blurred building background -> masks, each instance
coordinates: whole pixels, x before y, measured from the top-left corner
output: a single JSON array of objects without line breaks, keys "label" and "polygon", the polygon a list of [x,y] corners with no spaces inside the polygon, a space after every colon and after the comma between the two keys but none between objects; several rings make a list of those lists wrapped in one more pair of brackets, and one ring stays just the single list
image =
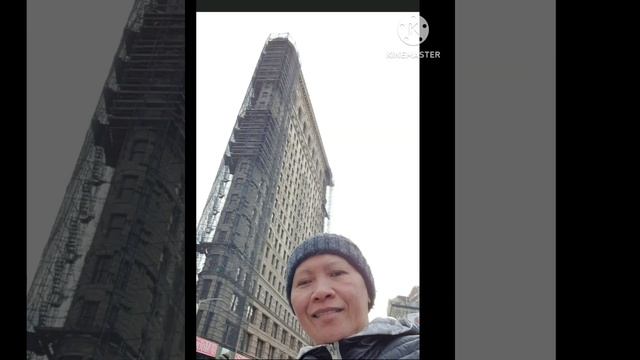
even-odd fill
[{"label": "blurred building background", "polygon": [[185,296],[184,181],[185,122],[184,111],[184,0],[136,0],[92,119],[48,242],[28,293],[27,306],[27,359],[184,359]]},{"label": "blurred building background", "polygon": [[387,315],[399,319],[407,319],[418,324],[419,324],[419,307],[420,297],[419,286],[414,286],[408,296],[398,296],[388,301]]}]

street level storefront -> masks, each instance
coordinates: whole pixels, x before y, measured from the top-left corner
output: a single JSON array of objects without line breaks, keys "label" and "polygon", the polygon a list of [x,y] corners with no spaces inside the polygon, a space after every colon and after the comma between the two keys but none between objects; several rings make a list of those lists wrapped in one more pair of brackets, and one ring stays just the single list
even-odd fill
[{"label": "street level storefront", "polygon": [[247,355],[235,352],[222,346],[215,342],[200,337],[196,337],[196,360],[221,359],[247,360],[254,359]]}]

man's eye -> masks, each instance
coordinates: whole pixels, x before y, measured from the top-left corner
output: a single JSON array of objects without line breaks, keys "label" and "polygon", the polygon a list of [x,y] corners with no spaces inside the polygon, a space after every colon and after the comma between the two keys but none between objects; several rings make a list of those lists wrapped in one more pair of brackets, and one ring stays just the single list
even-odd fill
[{"label": "man's eye", "polygon": [[330,275],[334,277],[337,276],[344,274],[347,274],[345,273],[347,272],[339,270],[341,271],[335,271],[330,274]]},{"label": "man's eye", "polygon": [[297,286],[302,286],[307,284],[311,281],[307,280],[301,280],[303,281],[299,281],[297,284]]}]

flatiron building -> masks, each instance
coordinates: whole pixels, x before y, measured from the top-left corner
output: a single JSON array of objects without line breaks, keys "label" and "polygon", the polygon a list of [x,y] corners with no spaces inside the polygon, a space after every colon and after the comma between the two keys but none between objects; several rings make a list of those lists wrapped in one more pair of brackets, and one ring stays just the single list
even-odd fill
[{"label": "flatiron building", "polygon": [[288,36],[277,35],[269,37],[265,43],[234,126],[206,205],[197,226],[197,336],[206,339],[247,358],[294,359],[300,347],[310,342],[293,313],[286,298],[285,267],[292,250],[305,238],[325,230],[329,217],[330,190],[333,185],[332,176],[300,66],[296,49]]}]

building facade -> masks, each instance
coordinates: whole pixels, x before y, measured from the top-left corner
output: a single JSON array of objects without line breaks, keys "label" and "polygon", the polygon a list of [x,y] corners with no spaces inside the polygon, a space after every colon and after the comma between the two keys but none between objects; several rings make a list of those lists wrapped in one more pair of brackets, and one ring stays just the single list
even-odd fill
[{"label": "building facade", "polygon": [[285,267],[292,250],[305,238],[323,231],[328,217],[328,190],[333,186],[332,176],[294,46],[287,36],[271,36],[266,41],[250,84],[197,229],[198,266],[197,299],[197,336],[214,342],[240,356],[255,358],[294,359],[300,347],[310,342],[294,315],[286,299]]},{"label": "building facade", "polygon": [[387,315],[399,319],[407,319],[419,323],[420,291],[418,286],[414,286],[408,296],[397,296],[393,299],[389,300],[388,305]]},{"label": "building facade", "polygon": [[64,360],[133,359],[184,359],[185,293],[184,180],[185,139],[184,94],[184,0],[136,0],[99,100],[71,179],[28,295],[27,310],[27,358]]}]

